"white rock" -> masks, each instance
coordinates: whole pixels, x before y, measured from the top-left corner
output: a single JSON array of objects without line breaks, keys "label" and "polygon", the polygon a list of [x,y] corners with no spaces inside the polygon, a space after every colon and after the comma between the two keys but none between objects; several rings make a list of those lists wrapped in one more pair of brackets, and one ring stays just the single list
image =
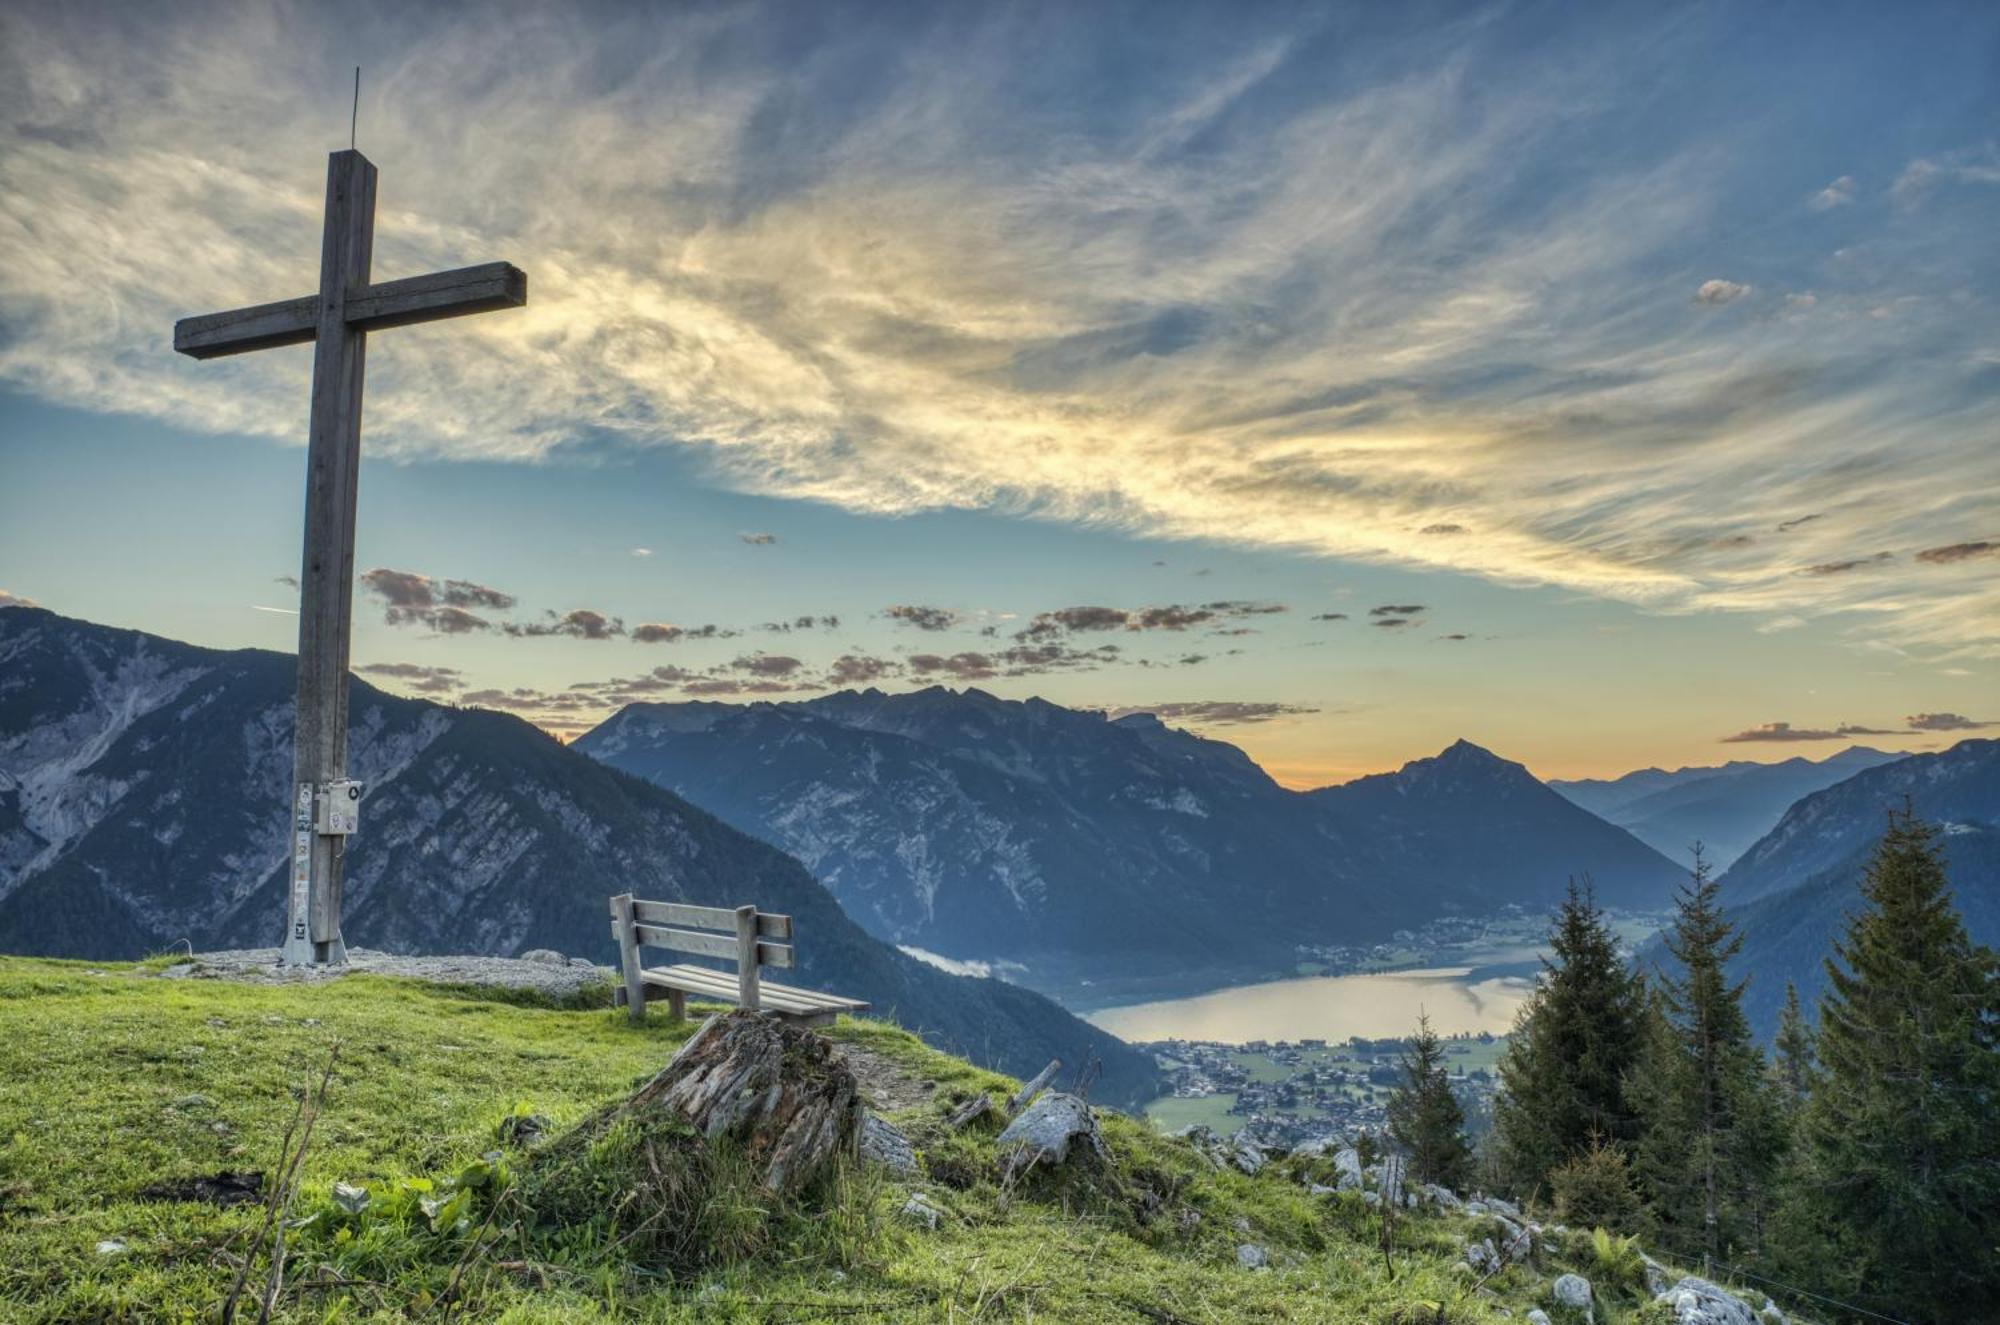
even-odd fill
[{"label": "white rock", "polygon": [[1338,1175],[1336,1182],[1337,1187],[1344,1190],[1359,1190],[1363,1184],[1360,1158],[1357,1151],[1351,1147],[1344,1147],[1334,1154],[1334,1164]]},{"label": "white rock", "polygon": [[1593,1303],[1593,1294],[1591,1285],[1587,1279],[1574,1273],[1565,1273],[1556,1279],[1552,1287],[1552,1294],[1556,1302],[1563,1306],[1589,1312]]},{"label": "white rock", "polygon": [[1229,1162],[1246,1175],[1255,1176],[1265,1164],[1265,1158],[1261,1150],[1246,1139],[1239,1137],[1228,1156]]},{"label": "white rock", "polygon": [[1011,1177],[1038,1163],[1063,1163],[1076,1151],[1086,1151],[1100,1159],[1108,1157],[1097,1122],[1087,1103],[1076,1096],[1059,1092],[1044,1093],[1001,1132],[996,1142],[1005,1175]]},{"label": "white rock", "polygon": [[1249,1270],[1260,1270],[1268,1267],[1269,1258],[1266,1249],[1260,1245],[1246,1243],[1238,1246],[1236,1250],[1237,1262],[1241,1268]]},{"label": "white rock", "polygon": [[562,953],[553,949],[539,948],[523,952],[518,960],[552,966],[568,966],[568,958]]},{"label": "white rock", "polygon": [[1686,1276],[1658,1295],[1656,1300],[1667,1302],[1673,1310],[1677,1325],[1759,1325],[1756,1315],[1745,1302],[1717,1285],[1695,1276]]},{"label": "white rock", "polygon": [[115,1255],[125,1251],[127,1245],[123,1240],[115,1238],[108,1238],[98,1241],[95,1245],[96,1253],[103,1256]]},{"label": "white rock", "polygon": [[1525,1319],[1529,1325],[1552,1325],[1550,1318],[1545,1311],[1539,1308],[1532,1308],[1526,1314]]},{"label": "white rock", "polygon": [[1520,1209],[1511,1203],[1496,1197],[1486,1196],[1484,1200],[1485,1205],[1490,1209],[1517,1221],[1522,1219]]},{"label": "white rock", "polygon": [[899,1212],[903,1218],[932,1230],[936,1230],[943,1213],[927,1200],[922,1193],[911,1193]]}]

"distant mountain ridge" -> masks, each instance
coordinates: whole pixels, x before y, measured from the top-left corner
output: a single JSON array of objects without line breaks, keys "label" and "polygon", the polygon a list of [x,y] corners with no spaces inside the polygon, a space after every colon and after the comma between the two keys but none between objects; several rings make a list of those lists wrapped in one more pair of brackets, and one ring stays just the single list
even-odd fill
[{"label": "distant mountain ridge", "polygon": [[917,692],[848,691],[802,702],[633,704],[575,742],[578,749],[665,786],[806,861],[871,933],[958,959],[1015,961],[1039,987],[1067,990],[1161,972],[1288,969],[1297,943],[1367,943],[1451,909],[1488,913],[1509,902],[1550,905],[1573,874],[1590,873],[1611,906],[1664,907],[1680,871],[1656,852],[1541,785],[1523,768],[1465,742],[1392,773],[1304,793],[1280,787],[1237,747],[1168,727],[1147,713],[1121,717],[934,686]]},{"label": "distant mountain ridge", "polygon": [[1582,807],[1626,829],[1672,858],[1683,859],[1698,840],[1715,866],[1724,869],[1768,831],[1797,799],[1903,756],[1855,745],[1817,762],[1799,756],[1772,764],[1738,760],[1712,767],[1689,766],[1670,772],[1657,768],[1639,770],[1615,779],[1556,780],[1547,784]]},{"label": "distant mountain ridge", "polygon": [[[544,946],[610,960],[605,898],[616,891],[730,907],[749,900],[799,920],[800,982],[865,999],[939,1045],[1029,1075],[1052,1057],[1102,1063],[1101,1095],[1128,1103],[1148,1096],[1158,1078],[1152,1061],[1025,988],[947,975],[866,935],[799,863],[657,787],[581,755],[512,716],[389,696],[356,679],[352,692],[351,768],[369,786],[346,874],[347,940],[392,951],[508,954]],[[264,650],[216,651],[13,606],[0,611],[0,951],[109,959],[142,955],[186,938],[198,948],[272,945],[282,924],[293,660]]]},{"label": "distant mountain ridge", "polygon": [[[1801,799],[1719,879],[1722,904],[1745,938],[1732,973],[1749,981],[1744,1005],[1760,1035],[1773,1032],[1787,980],[1794,982],[1809,1009],[1824,986],[1823,963],[1847,916],[1859,907],[1859,883],[1891,810],[1909,809],[1940,827],[1954,897],[1974,941],[2000,946],[2000,740],[1964,740],[1942,752],[1913,755],[1873,767]],[[1664,960],[1657,943],[1641,954],[1644,961]]]}]

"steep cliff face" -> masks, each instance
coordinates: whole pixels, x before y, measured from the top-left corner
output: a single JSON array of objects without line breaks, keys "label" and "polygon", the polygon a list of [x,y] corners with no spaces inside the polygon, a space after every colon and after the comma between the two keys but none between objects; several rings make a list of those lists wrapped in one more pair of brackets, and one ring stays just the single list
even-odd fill
[{"label": "steep cliff face", "polygon": [[[350,942],[393,951],[510,954],[541,946],[611,960],[604,898],[617,892],[730,907],[747,901],[795,916],[800,932],[800,982],[863,998],[949,1048],[1016,1071],[1034,1072],[1050,1057],[1103,1061],[1107,1092],[1121,1101],[1143,1097],[1157,1077],[1151,1061],[1025,989],[945,974],[866,935],[798,862],[655,786],[574,752],[512,716],[392,697],[352,681],[350,767],[369,787],[347,861],[344,933]],[[64,956],[131,957],[186,939],[198,948],[272,945],[282,924],[292,662],[279,654],[210,651],[15,607],[0,614],[0,951]]]}]

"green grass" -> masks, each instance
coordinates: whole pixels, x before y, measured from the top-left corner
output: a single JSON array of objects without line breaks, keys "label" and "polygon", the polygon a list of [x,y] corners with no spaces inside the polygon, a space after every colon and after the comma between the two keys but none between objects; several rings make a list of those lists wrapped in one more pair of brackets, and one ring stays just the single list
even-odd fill
[{"label": "green grass", "polygon": [[1197,1124],[1205,1125],[1222,1134],[1232,1133],[1243,1125],[1243,1120],[1229,1113],[1237,1097],[1232,1092],[1198,1098],[1163,1097],[1147,1106],[1146,1115],[1160,1130],[1170,1133]]},{"label": "green grass", "polygon": [[[305,1160],[297,1214],[314,1220],[290,1233],[292,1285],[275,1314],[282,1321],[480,1320],[506,1323],[812,1321],[1144,1321],[1434,1322],[1498,1322],[1505,1306],[1517,1321],[1558,1268],[1507,1272],[1480,1295],[1454,1266],[1466,1232],[1460,1221],[1412,1217],[1402,1224],[1392,1279],[1375,1244],[1376,1218],[1355,1200],[1310,1199],[1291,1160],[1254,1179],[1215,1170],[1189,1147],[1131,1119],[1106,1119],[1113,1162],[998,1184],[993,1123],[951,1134],[941,1117],[970,1091],[1006,1092],[1014,1083],[935,1052],[893,1027],[845,1021],[831,1031],[939,1084],[928,1103],[898,1115],[930,1171],[925,1195],[945,1213],[935,1233],[897,1218],[908,1189],[846,1164],[791,1201],[763,1197],[727,1153],[685,1135],[652,1135],[690,1196],[671,1229],[586,1217],[598,1197],[623,1186],[646,1140],[614,1127],[505,1161],[511,1188],[480,1164],[502,1119],[522,1108],[548,1116],[554,1137],[619,1099],[658,1068],[689,1030],[657,1017],[640,1029],[609,1008],[565,1007],[359,975],[316,987],[151,979],[157,967],[0,959],[0,1320],[14,1323],[212,1321],[259,1211],[135,1199],[148,1183],[230,1169],[272,1169],[299,1095],[339,1043],[339,1060]],[[486,1184],[432,1226],[419,1197],[441,1198],[461,1171]],[[1269,1247],[1273,1270],[1240,1270],[1234,1248],[1247,1240]],[[336,1182],[367,1187],[369,1213],[349,1215],[332,1195]],[[538,1168],[541,1153],[585,1157],[598,1167]],[[490,1210],[495,1248],[468,1255]],[[532,1209],[571,1211],[561,1223],[531,1217]]]}]

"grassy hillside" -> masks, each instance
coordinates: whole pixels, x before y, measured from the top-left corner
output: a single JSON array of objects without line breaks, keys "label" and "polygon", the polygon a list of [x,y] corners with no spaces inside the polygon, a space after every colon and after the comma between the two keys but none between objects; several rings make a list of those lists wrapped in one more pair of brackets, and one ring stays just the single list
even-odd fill
[{"label": "grassy hillside", "polygon": [[[1376,1243],[1377,1218],[1356,1196],[1309,1196],[1298,1159],[1273,1164],[1256,1178],[1216,1170],[1189,1146],[1117,1116],[1106,1120],[1112,1167],[1083,1177],[1040,1177],[1007,1192],[996,1186],[992,1132],[951,1136],[938,1120],[955,1098],[1012,1085],[876,1023],[842,1023],[831,1034],[936,1085],[924,1102],[890,1115],[910,1133],[930,1173],[921,1188],[944,1217],[934,1231],[899,1216],[910,1190],[875,1171],[847,1168],[790,1203],[721,1181],[689,1215],[698,1246],[676,1265],[635,1263],[616,1221],[554,1229],[487,1220],[492,1181],[434,1232],[421,1208],[422,1182],[468,1172],[491,1179],[479,1161],[510,1114],[543,1113],[557,1131],[623,1095],[662,1064],[689,1029],[658,1020],[638,1029],[610,1010],[563,1008],[512,995],[357,976],[311,988],[160,979],[162,964],[110,965],[0,958],[0,1319],[12,1321],[212,1321],[261,1215],[257,1207],[139,1199],[147,1185],[232,1170],[273,1168],[299,1095],[339,1045],[338,1061],[303,1166],[279,1320],[473,1319],[512,1322],[650,1321],[985,1320],[1120,1322],[1496,1322],[1548,1301],[1551,1276],[1591,1256],[1584,1237],[1556,1238],[1538,1266],[1509,1268],[1480,1288],[1456,1263],[1466,1239],[1491,1233],[1491,1220],[1412,1216],[1399,1229],[1392,1273]],[[382,1216],[344,1216],[333,1184],[367,1185]],[[1236,1247],[1250,1241],[1268,1248],[1273,1269],[1240,1269]],[[1612,1299],[1614,1323],[1642,1319],[1637,1289]]]}]

